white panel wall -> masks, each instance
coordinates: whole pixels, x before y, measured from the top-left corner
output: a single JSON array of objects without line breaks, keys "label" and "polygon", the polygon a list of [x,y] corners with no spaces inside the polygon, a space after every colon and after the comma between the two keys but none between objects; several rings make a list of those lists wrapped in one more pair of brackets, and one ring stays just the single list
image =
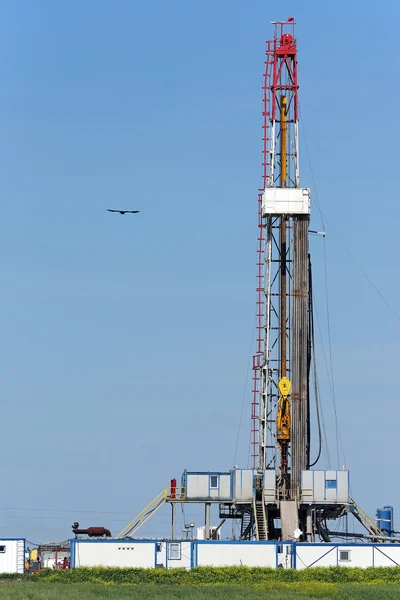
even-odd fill
[{"label": "white panel wall", "polygon": [[334,502],[347,503],[349,492],[349,471],[315,471],[311,470],[302,472],[302,501],[305,502]]},{"label": "white panel wall", "polygon": [[[338,546],[338,566],[358,567],[362,567],[364,568],[368,567],[373,566],[373,547],[365,545],[357,545],[352,546]],[[340,561],[340,550],[348,552],[349,560],[345,561]]]},{"label": "white panel wall", "polygon": [[167,545],[165,541],[161,542],[159,542],[157,548],[158,548],[156,562],[156,566],[159,566],[165,568],[167,567]]},{"label": "white panel wall", "polygon": [[[335,502],[337,498],[337,473],[338,472],[329,470],[325,472],[325,498],[328,502],[329,501]],[[335,488],[329,488],[327,484],[328,483],[333,483],[335,484]]]},{"label": "white panel wall", "polygon": [[252,501],[253,495],[253,470],[247,469],[234,469],[234,500],[241,502],[246,502]]},{"label": "white panel wall", "polygon": [[265,502],[274,502],[276,498],[276,470],[264,470],[264,496]]},{"label": "white panel wall", "polygon": [[[207,473],[203,474],[189,473],[186,476],[186,495],[188,499],[195,499],[199,498],[204,499],[208,498],[218,500],[231,499],[231,474],[227,473]],[[218,486],[215,488],[211,488],[211,477],[217,477]]]},{"label": "white panel wall", "polygon": [[313,471],[308,470],[302,472],[301,480],[302,484],[302,498],[304,502],[308,501],[312,502],[314,497],[313,482]]},{"label": "white panel wall", "polygon": [[306,188],[265,188],[262,199],[262,205],[263,217],[267,214],[310,214],[310,190]]},{"label": "white panel wall", "polygon": [[320,567],[337,566],[337,549],[336,545],[325,544],[317,545],[308,544],[306,545],[300,545],[296,544],[295,548],[296,556],[295,563],[296,569],[300,570],[311,566]]},{"label": "white panel wall", "polygon": [[349,471],[337,471],[337,502],[348,502],[349,494]]},{"label": "white panel wall", "polygon": [[21,539],[17,540],[11,540],[7,539],[3,540],[0,539],[0,546],[4,547],[5,551],[0,553],[0,573],[24,573],[25,567],[25,540]]},{"label": "white panel wall", "polygon": [[231,497],[231,475],[229,474],[224,474],[226,475],[221,475],[219,478],[219,497],[222,499],[230,499]]},{"label": "white panel wall", "polygon": [[[114,540],[104,541],[78,540],[72,542],[72,567],[87,566],[134,567],[153,568],[157,564],[169,569],[178,568],[189,569],[193,566],[244,566],[276,567],[277,559],[282,562],[282,555],[276,554],[283,544],[262,542],[227,542],[179,540],[175,541],[118,541]],[[390,544],[371,545],[365,544],[303,544],[293,544],[294,559],[293,566],[298,570],[313,567],[346,566],[352,567],[391,566],[400,565],[400,545]],[[6,553],[0,554],[0,572],[24,572],[24,540],[0,540],[0,545],[7,545]],[[170,543],[180,544],[179,558],[172,558],[168,547]],[[285,566],[290,567],[291,544],[284,544],[288,547]],[[340,560],[341,551],[348,553],[348,560]]]},{"label": "white panel wall", "polygon": [[[324,544],[296,544],[295,548],[296,552],[296,569],[302,569],[312,567],[343,566],[365,568],[375,566],[395,566],[400,565],[400,546],[388,544],[381,545],[355,544],[342,545]],[[341,560],[341,552],[348,553],[347,560]]]},{"label": "white panel wall", "polygon": [[245,566],[276,567],[277,553],[277,547],[275,543],[270,544],[259,542],[250,543],[244,542],[233,542],[229,543],[223,542],[214,542],[196,543],[196,566]]},{"label": "white panel wall", "polygon": [[314,501],[325,501],[325,471],[313,471],[314,491]]},{"label": "white panel wall", "polygon": [[205,475],[188,474],[187,477],[186,490],[186,494],[188,498],[203,498],[208,497],[209,493],[209,477],[206,473]]},{"label": "white panel wall", "polygon": [[400,547],[389,544],[375,546],[373,550],[373,565],[377,567],[381,566],[386,567],[400,566]]},{"label": "white panel wall", "polygon": [[154,568],[156,557],[156,542],[136,542],[127,540],[109,541],[95,541],[77,540],[72,543],[73,549],[73,567],[87,566],[132,567]]},{"label": "white panel wall", "polygon": [[180,559],[171,559],[169,552],[168,547],[171,542],[166,542],[165,545],[167,546],[166,550],[168,558],[167,561],[167,569],[179,568],[183,568],[190,569],[192,564],[192,550],[193,542],[185,540],[183,541],[175,541],[171,543],[180,544]]}]

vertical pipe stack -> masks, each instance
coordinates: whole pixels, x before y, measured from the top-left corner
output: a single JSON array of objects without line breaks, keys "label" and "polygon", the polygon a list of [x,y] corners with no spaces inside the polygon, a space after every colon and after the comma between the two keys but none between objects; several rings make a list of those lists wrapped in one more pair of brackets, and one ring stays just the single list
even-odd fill
[{"label": "vertical pipe stack", "polygon": [[291,340],[292,344],[291,354],[292,360],[292,368],[291,372],[292,386],[291,400],[292,418],[291,453],[292,458],[291,481],[292,499],[298,499],[301,482],[301,472],[307,468],[308,441],[307,430],[308,375],[307,369],[308,317],[308,295],[309,291],[308,270],[308,238],[309,216],[305,215],[293,216],[293,234],[292,241],[293,247],[292,330]]},{"label": "vertical pipe stack", "polygon": [[[286,215],[282,215],[280,222],[280,377],[284,379],[287,375],[287,276],[287,219]],[[281,146],[280,159],[280,182],[281,188],[286,188],[287,182],[287,98],[282,94],[280,106],[280,124],[281,128],[280,139]],[[280,466],[282,477],[282,485],[284,488],[288,469],[288,440],[281,444],[281,457]]]}]

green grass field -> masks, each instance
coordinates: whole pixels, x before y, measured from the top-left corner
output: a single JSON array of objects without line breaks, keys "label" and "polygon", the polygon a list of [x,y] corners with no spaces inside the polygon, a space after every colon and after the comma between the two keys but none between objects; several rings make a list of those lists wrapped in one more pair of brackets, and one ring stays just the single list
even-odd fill
[{"label": "green grass field", "polygon": [[276,600],[320,598],[347,600],[381,600],[400,599],[400,585],[396,584],[389,585],[381,584],[340,584],[317,582],[297,582],[291,583],[273,582],[257,585],[253,587],[222,585],[224,586],[161,586],[147,585],[143,586],[123,585],[114,585],[79,583],[64,584],[56,583],[40,583],[13,581],[1,581],[0,586],[0,600],[122,600],[126,599],[135,600],[171,600],[178,599],[187,600],[191,599],[196,600],[216,599],[227,600],[246,600],[255,599]]}]

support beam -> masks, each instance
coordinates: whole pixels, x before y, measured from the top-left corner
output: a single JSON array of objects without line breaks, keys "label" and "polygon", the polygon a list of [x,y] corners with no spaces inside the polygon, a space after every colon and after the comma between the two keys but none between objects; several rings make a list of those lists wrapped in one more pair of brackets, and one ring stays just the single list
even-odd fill
[{"label": "support beam", "polygon": [[226,521],[226,519],[223,519],[217,527],[213,530],[212,535],[212,539],[217,540],[219,530]]},{"label": "support beam", "polygon": [[175,527],[175,510],[176,508],[175,503],[172,502],[171,505],[171,538],[172,540],[176,539],[176,537],[175,532],[176,534]]},{"label": "support beam", "polygon": [[307,542],[312,542],[312,533],[313,535],[312,528],[312,520],[311,509],[309,509],[306,519],[306,538]]},{"label": "support beam", "polygon": [[211,507],[211,503],[205,503],[205,539],[208,540],[210,539],[210,521]]}]

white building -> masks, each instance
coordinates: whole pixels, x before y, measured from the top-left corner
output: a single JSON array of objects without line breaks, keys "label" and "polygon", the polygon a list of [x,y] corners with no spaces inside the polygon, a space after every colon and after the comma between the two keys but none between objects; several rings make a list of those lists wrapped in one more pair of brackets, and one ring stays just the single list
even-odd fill
[{"label": "white building", "polygon": [[189,540],[154,540],[112,539],[75,539],[70,541],[71,563],[71,568],[100,566],[115,567],[154,568],[158,567],[171,569],[180,567],[189,569],[193,567],[193,542]]},{"label": "white building", "polygon": [[324,543],[316,544],[298,543],[294,544],[293,559],[293,568],[298,569],[303,569],[313,567],[345,566],[366,568],[369,567],[387,567],[400,566],[400,544],[356,544],[346,543],[338,544]]},{"label": "white building", "polygon": [[71,553],[71,568],[97,566],[151,568],[159,567],[169,569],[180,567],[188,569],[199,566],[245,566],[301,569],[315,567],[340,566],[368,567],[375,566],[400,566],[400,544],[360,544],[269,542],[227,541],[175,540],[121,540],[111,539],[105,540],[77,539],[70,541]]},{"label": "white building", "polygon": [[22,538],[20,539],[11,539],[5,538],[0,540],[0,573],[18,573],[23,574],[25,571],[25,554],[26,540]]}]

